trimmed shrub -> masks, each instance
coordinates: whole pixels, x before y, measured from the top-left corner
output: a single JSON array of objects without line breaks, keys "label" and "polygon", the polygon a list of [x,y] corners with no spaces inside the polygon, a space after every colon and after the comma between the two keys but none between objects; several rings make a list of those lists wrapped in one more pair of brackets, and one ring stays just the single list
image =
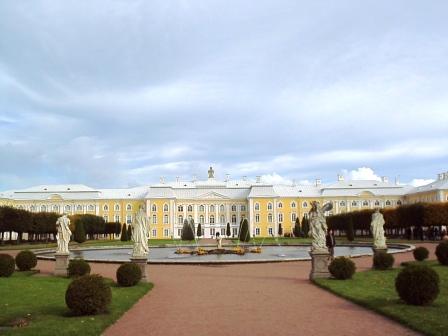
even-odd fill
[{"label": "trimmed shrub", "polygon": [[337,279],[343,280],[347,279],[351,279],[354,273],[355,273],[356,267],[353,261],[348,258],[344,257],[338,257],[333,260],[329,266],[329,270],[332,275]]},{"label": "trimmed shrub", "polygon": [[395,280],[395,287],[397,292],[401,299],[405,301],[407,304],[418,305],[429,305],[436,299],[439,293],[439,282],[440,282],[438,274],[431,268],[425,265],[414,264],[408,266],[401,270]]},{"label": "trimmed shrub", "polygon": [[378,270],[386,270],[392,268],[392,267],[394,263],[394,257],[386,252],[379,252],[374,254],[373,261],[373,267]]},{"label": "trimmed shrub", "polygon": [[248,242],[250,241],[250,237],[249,226],[247,219],[245,219],[247,218],[243,219],[240,225],[239,236],[239,240],[243,242]]},{"label": "trimmed shrub", "polygon": [[142,278],[142,274],[141,270],[139,266],[133,263],[124,263],[118,268],[116,273],[117,281],[120,286],[127,287],[133,286],[137,284],[141,279]]},{"label": "trimmed shrub", "polygon": [[95,315],[106,311],[108,306],[111,302],[112,294],[110,286],[104,281],[103,277],[96,275],[85,275],[72,281],[68,287],[65,296],[65,300],[68,307],[75,315]]},{"label": "trimmed shrub", "polygon": [[15,262],[17,266],[20,271],[28,271],[35,267],[37,264],[37,259],[35,255],[32,251],[26,250],[25,250],[18,253],[15,259]]},{"label": "trimmed shrub", "polygon": [[15,268],[15,262],[13,257],[7,254],[0,254],[0,277],[7,277],[11,276],[14,272]]},{"label": "trimmed shrub", "polygon": [[76,277],[83,276],[89,274],[91,270],[90,266],[85,260],[81,259],[74,259],[69,261],[68,270],[68,276],[71,277]]},{"label": "trimmed shrub", "polygon": [[86,234],[84,226],[84,224],[81,220],[77,220],[75,224],[74,239],[77,243],[82,243],[86,241]]},{"label": "trimmed shrub", "polygon": [[435,253],[440,264],[444,265],[448,265],[448,241],[444,241],[440,243],[439,243],[436,249]]},{"label": "trimmed shrub", "polygon": [[122,241],[126,241],[130,240],[128,238],[128,233],[127,235],[128,231],[126,225],[127,224],[123,224],[121,232],[120,240]]},{"label": "trimmed shrub", "polygon": [[413,251],[413,255],[416,261],[422,261],[428,258],[429,254],[429,250],[424,247],[418,247]]}]

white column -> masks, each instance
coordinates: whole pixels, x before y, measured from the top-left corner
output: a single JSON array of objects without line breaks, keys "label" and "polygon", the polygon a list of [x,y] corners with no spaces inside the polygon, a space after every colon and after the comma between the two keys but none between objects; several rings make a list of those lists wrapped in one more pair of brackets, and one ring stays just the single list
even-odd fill
[{"label": "white column", "polygon": [[225,204],[226,216],[226,223],[228,222],[232,224],[231,222],[231,218],[230,211],[231,204],[227,204],[229,203]]},{"label": "white column", "polygon": [[278,237],[278,230],[277,223],[278,225],[277,210],[277,199],[274,199],[273,204],[273,221],[274,229],[273,227],[274,232],[274,236]]},{"label": "white column", "polygon": [[253,203],[253,199],[249,199],[249,227],[250,233],[253,238],[254,235],[254,216]]},{"label": "white column", "polygon": [[197,223],[198,223],[198,206],[199,205],[195,204],[193,206],[193,214],[194,222]]},{"label": "white column", "polygon": [[175,202],[174,200],[170,200],[169,207],[169,218],[171,218],[170,223],[170,225],[172,232],[173,237],[177,237],[177,230],[175,230],[175,220],[176,215]]}]

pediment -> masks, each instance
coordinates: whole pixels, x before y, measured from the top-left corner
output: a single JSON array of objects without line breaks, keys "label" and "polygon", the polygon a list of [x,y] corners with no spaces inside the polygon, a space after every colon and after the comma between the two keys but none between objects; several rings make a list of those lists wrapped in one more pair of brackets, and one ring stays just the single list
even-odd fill
[{"label": "pediment", "polygon": [[226,196],[216,192],[210,192],[203,194],[196,197],[196,199],[228,199],[230,198]]},{"label": "pediment", "polygon": [[53,194],[47,198],[50,200],[63,200],[63,197],[61,195],[57,194]]},{"label": "pediment", "polygon": [[359,197],[371,197],[376,195],[370,191],[365,190],[358,194]]}]

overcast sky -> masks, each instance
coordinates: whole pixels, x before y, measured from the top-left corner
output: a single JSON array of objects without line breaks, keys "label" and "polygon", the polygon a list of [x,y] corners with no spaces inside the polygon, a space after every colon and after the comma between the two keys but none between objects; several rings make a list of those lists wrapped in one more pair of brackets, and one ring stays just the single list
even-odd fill
[{"label": "overcast sky", "polygon": [[265,181],[311,181],[319,177],[325,182],[335,181],[337,172],[356,178],[376,178],[385,174],[391,179],[399,175],[402,182],[434,178],[437,173],[448,170],[448,1],[296,1],[229,1],[28,1],[0,1],[0,191],[40,184],[81,183],[96,187],[122,187],[156,183],[161,175],[168,179],[205,178],[208,166],[213,165],[219,178],[263,175]]}]

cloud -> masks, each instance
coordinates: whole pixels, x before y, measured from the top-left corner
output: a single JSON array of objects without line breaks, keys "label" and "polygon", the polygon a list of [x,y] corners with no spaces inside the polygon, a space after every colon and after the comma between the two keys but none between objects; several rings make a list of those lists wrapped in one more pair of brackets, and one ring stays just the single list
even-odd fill
[{"label": "cloud", "polygon": [[261,176],[261,180],[263,183],[270,184],[278,184],[291,185],[293,181],[286,178],[274,172],[275,173],[269,174],[265,174]]},{"label": "cloud", "polygon": [[414,179],[410,181],[409,184],[415,187],[417,187],[427,185],[435,181],[434,179]]},{"label": "cloud", "polygon": [[373,170],[373,169],[366,167],[360,167],[360,168],[353,170],[349,171],[343,171],[348,180],[370,180],[381,181],[381,177],[376,174]]}]

